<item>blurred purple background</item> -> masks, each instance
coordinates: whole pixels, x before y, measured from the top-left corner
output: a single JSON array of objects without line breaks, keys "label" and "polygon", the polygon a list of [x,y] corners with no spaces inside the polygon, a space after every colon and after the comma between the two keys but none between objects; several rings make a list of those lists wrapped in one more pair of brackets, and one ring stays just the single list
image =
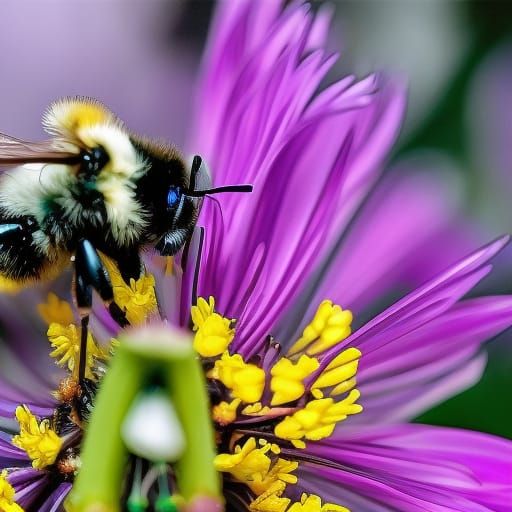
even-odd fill
[{"label": "blurred purple background", "polygon": [[183,14],[184,2],[117,0],[94,1],[86,0],[67,1],[61,0],[32,1],[6,0],[0,4],[0,45],[2,49],[2,82],[0,86],[0,131],[27,138],[39,138],[43,136],[40,124],[41,114],[49,103],[62,96],[83,95],[95,97],[108,105],[135,131],[151,136],[161,137],[183,144],[191,104],[194,80],[199,61],[199,47],[179,35],[179,24]]}]

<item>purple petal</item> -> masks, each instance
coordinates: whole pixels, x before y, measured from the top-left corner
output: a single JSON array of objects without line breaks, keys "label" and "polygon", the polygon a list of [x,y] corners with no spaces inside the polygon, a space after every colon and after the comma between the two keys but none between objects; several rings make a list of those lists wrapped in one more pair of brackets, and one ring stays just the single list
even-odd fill
[{"label": "purple petal", "polygon": [[[461,430],[413,425],[400,425],[386,428],[362,429],[350,436],[342,436],[340,432],[327,442],[311,443],[307,449],[308,454],[320,458],[318,462],[305,463],[301,465],[301,486],[323,496],[323,490],[330,499],[336,495],[336,486],[340,489],[338,500],[340,504],[353,506],[352,502],[342,502],[344,490],[367,499],[357,511],[370,512],[377,510],[412,512],[455,512],[508,512],[512,490],[512,443],[489,435]],[[373,503],[377,503],[380,508],[372,508]]]},{"label": "purple petal", "polygon": [[409,333],[436,318],[449,309],[466,293],[490,271],[491,267],[488,262],[508,241],[508,237],[503,237],[487,245],[460,261],[438,276],[408,295],[380,314],[354,333],[342,343],[326,352],[322,364],[324,368],[345,346],[357,346],[367,358],[375,351],[381,349],[393,340]]},{"label": "purple petal", "polygon": [[480,377],[487,359],[480,352],[482,344],[510,326],[512,322],[512,296],[471,299],[457,304],[442,315],[417,328],[396,337],[391,337],[379,348],[361,358],[358,374],[358,387],[362,393],[361,403],[364,407],[364,413],[351,419],[350,424],[380,424],[410,419],[414,416],[475,383]]},{"label": "purple petal", "polygon": [[27,455],[26,452],[15,446],[10,443],[11,436],[2,432],[0,435],[0,467],[8,467],[24,465],[30,465],[30,460]]},{"label": "purple petal", "polygon": [[377,187],[349,232],[343,235],[341,244],[327,263],[327,271],[322,273],[321,278],[311,285],[311,293],[303,293],[273,334],[284,345],[296,340],[322,300],[328,299],[354,312],[356,321],[378,301],[380,307],[386,306],[385,299],[394,297],[398,291],[408,291],[421,284],[467,253],[476,237],[457,215],[456,192],[431,171],[440,165],[440,158],[430,158],[431,164],[423,168],[420,175],[417,160],[404,161]]},{"label": "purple petal", "polygon": [[[306,5],[291,4],[279,12],[279,3],[240,2],[234,9],[221,9],[214,32],[198,112],[195,149],[203,154],[211,167],[216,185],[252,181],[255,190],[246,198],[233,194],[220,197],[221,214],[216,202],[206,200],[199,222],[206,230],[198,289],[200,296],[214,295],[220,312],[239,321],[233,348],[248,357],[257,351],[282,312],[296,295],[316,264],[348,221],[378,175],[381,162],[395,138],[402,117],[404,102],[402,87],[371,76],[357,83],[351,77],[328,89],[314,99],[315,92],[333,62],[333,57],[319,51],[309,52],[309,45],[318,43],[325,35],[325,19],[316,20]],[[256,30],[251,23],[256,19],[262,23]]]},{"label": "purple petal", "polygon": [[62,504],[71,489],[72,485],[71,483],[60,483],[57,487],[48,497],[40,508],[38,512],[54,512],[63,511]]},{"label": "purple petal", "polygon": [[50,480],[49,474],[45,471],[36,470],[32,468],[26,469],[18,469],[9,474],[9,481],[16,491],[15,499],[17,503],[25,509],[28,509],[41,494],[41,493],[46,491],[48,485]]}]

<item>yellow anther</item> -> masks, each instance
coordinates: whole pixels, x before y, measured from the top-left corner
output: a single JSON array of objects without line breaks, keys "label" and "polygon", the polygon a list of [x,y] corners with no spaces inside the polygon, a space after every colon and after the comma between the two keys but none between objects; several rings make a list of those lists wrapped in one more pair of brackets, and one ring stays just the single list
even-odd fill
[{"label": "yellow anther", "polygon": [[44,420],[39,423],[26,405],[16,407],[16,418],[20,425],[20,434],[13,437],[12,443],[25,451],[32,461],[32,466],[37,469],[42,469],[54,463],[61,449],[63,441],[51,427],[48,420]]},{"label": "yellow anther", "polygon": [[256,402],[256,403],[248,405],[243,409],[242,410],[242,414],[247,415],[252,415],[259,416],[266,415],[271,409],[267,406],[263,407],[261,403],[260,402]]},{"label": "yellow anther", "polygon": [[333,432],[336,424],[344,420],[350,415],[356,414],[362,411],[362,406],[355,403],[359,398],[360,394],[358,390],[352,390],[346,398],[338,402],[334,402],[333,398],[327,398],[310,401],[304,408],[285,418],[280,423],[276,425],[274,432],[277,437],[291,441],[297,448],[303,448],[304,444],[303,439],[317,441],[330,436]]},{"label": "yellow anther", "polygon": [[280,405],[295,400],[301,397],[305,390],[303,380],[319,368],[319,363],[317,359],[302,355],[295,364],[285,357],[281,359],[275,364],[271,370],[272,377],[270,387],[274,394],[271,401],[271,406]]},{"label": "yellow anther", "polygon": [[197,305],[191,307],[191,316],[193,324],[193,329],[195,330],[199,329],[210,316],[214,314],[215,306],[215,302],[214,297],[210,296],[207,302],[203,297],[199,297],[197,301]]},{"label": "yellow anther", "polygon": [[324,398],[324,394],[321,389],[315,388],[310,391],[315,399],[320,399]]},{"label": "yellow anther", "polygon": [[194,348],[202,357],[213,357],[218,356],[226,350],[233,339],[235,331],[232,327],[233,321],[220,315],[214,311],[215,302],[213,297],[209,297],[208,303],[204,298],[200,297],[196,306],[191,307],[191,315],[193,323],[193,330],[196,331],[194,342]]},{"label": "yellow anther", "polygon": [[157,308],[157,303],[155,291],[155,280],[153,274],[143,274],[138,280],[130,279],[129,286],[124,280],[117,266],[111,259],[101,254],[101,257],[109,274],[112,283],[114,295],[114,299],[118,306],[125,312],[127,320],[133,325],[138,325],[144,323],[149,316],[156,312]]},{"label": "yellow anther", "polygon": [[304,493],[301,497],[301,501],[295,503],[289,508],[287,512],[350,512],[350,510],[346,508],[339,505],[328,503],[322,505],[320,497],[313,495],[308,495]]},{"label": "yellow anther", "polygon": [[332,301],[325,300],[319,306],[311,323],[306,326],[301,337],[291,348],[287,354],[291,356],[304,350],[308,355],[315,355],[337,344],[349,336],[351,332],[352,313],[347,310],[343,310],[339,305],[333,305]]},{"label": "yellow anther", "polygon": [[354,377],[357,372],[359,360],[361,353],[357,348],[349,348],[341,353],[335,360],[336,364],[334,365],[331,363],[315,382],[313,387],[318,388],[337,386]]},{"label": "yellow anther", "polygon": [[326,370],[330,370],[344,365],[351,362],[359,359],[362,355],[359,349],[351,347],[344,350],[337,356],[333,359],[327,367]]},{"label": "yellow anther", "polygon": [[24,509],[15,503],[14,499],[15,495],[15,490],[12,486],[7,480],[7,471],[3,470],[0,474],[0,510],[3,512],[24,512]]},{"label": "yellow anther", "polygon": [[53,293],[49,293],[46,302],[42,303],[37,306],[38,313],[48,326],[49,324],[56,323],[63,325],[68,325],[74,322],[74,315],[71,306],[67,301],[59,299],[57,295]]},{"label": "yellow anther", "polygon": [[133,325],[137,325],[143,323],[149,316],[155,312],[157,308],[157,304],[155,292],[155,280],[153,274],[146,274],[141,276],[138,280],[130,279],[130,287],[124,283],[113,286],[115,301],[121,308],[125,312],[127,320]]},{"label": "yellow anther", "polygon": [[255,365],[245,363],[239,353],[231,356],[226,351],[220,359],[216,361],[213,369],[209,372],[208,376],[221,381],[231,391],[234,398],[238,398],[244,402],[249,403],[254,403],[259,401],[262,395],[265,384],[265,372],[260,368]]},{"label": "yellow anther", "polygon": [[252,512],[285,512],[291,500],[288,498],[283,498],[282,495],[286,487],[286,483],[278,481],[273,484],[268,490],[260,495],[250,503],[249,510]]},{"label": "yellow anther", "polygon": [[[334,397],[347,392],[353,389],[356,385],[356,379],[352,378],[341,383],[330,391],[330,396]],[[313,394],[314,392],[316,390],[313,390]]]},{"label": "yellow anther", "polygon": [[280,482],[294,484],[297,482],[297,476],[290,474],[297,469],[298,463],[294,461],[290,461],[280,458],[275,459],[268,456],[278,451],[272,443],[265,443],[259,447],[254,437],[250,437],[245,443],[243,447],[236,446],[234,454],[219,454],[214,461],[215,467],[218,471],[229,472],[235,479],[248,485],[253,492],[258,496],[268,491],[276,482]]},{"label": "yellow anther", "polygon": [[235,421],[237,414],[237,410],[241,402],[241,399],[236,399],[229,403],[224,401],[223,401],[216,405],[212,409],[212,416],[215,422],[223,426],[227,425]]},{"label": "yellow anther", "polygon": [[[54,349],[50,354],[51,357],[55,358],[58,365],[62,367],[66,366],[73,375],[77,378],[80,354],[80,336],[81,330],[76,325],[72,324],[66,326],[57,323],[53,323],[48,328],[47,335],[51,345]],[[100,359],[106,356],[93,340],[92,335],[88,332],[87,347],[86,377],[91,379],[94,378],[92,370],[96,359]]]}]

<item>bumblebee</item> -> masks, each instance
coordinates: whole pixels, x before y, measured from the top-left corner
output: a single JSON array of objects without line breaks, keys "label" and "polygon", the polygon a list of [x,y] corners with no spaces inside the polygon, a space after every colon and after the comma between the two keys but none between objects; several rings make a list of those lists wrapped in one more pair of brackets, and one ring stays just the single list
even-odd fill
[{"label": "bumblebee", "polygon": [[250,185],[196,190],[198,181],[208,181],[200,156],[195,156],[190,169],[174,147],[138,136],[127,129],[118,117],[99,102],[88,98],[68,98],[58,101],[49,107],[43,118],[43,127],[52,138],[41,142],[29,142],[0,134],[0,167],[8,168],[0,177],[0,277],[21,285],[54,276],[73,260],[75,267],[75,296],[78,307],[85,320],[91,306],[94,289],[108,305],[113,317],[122,325],[127,323],[120,309],[115,305],[111,283],[98,251],[115,261],[124,280],[129,283],[131,278],[138,279],[143,271],[139,254],[142,248],[152,245],[161,255],[171,256],[177,253],[189,239],[197,218],[200,198],[208,194],[226,191],[250,191]]}]

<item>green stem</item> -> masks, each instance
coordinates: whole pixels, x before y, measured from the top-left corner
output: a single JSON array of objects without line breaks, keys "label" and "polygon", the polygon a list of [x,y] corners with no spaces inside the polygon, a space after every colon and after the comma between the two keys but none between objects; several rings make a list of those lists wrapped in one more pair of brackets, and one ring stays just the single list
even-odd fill
[{"label": "green stem", "polygon": [[115,512],[120,510],[120,496],[127,458],[126,449],[121,438],[121,426],[133,400],[141,388],[143,378],[140,362],[137,357],[121,346],[117,351],[112,363],[101,384],[87,428],[87,432],[81,450],[81,459],[82,467],[74,483],[72,492],[66,504],[68,512]]},{"label": "green stem", "polygon": [[121,428],[127,414],[137,394],[143,390],[148,377],[160,372],[183,427],[186,439],[186,451],[176,464],[178,489],[187,502],[201,496],[213,498],[215,502],[222,503],[222,497],[219,477],[213,465],[215,454],[215,441],[205,378],[201,365],[192,347],[190,336],[167,327],[153,327],[129,331],[124,337],[101,384],[89,422],[81,453],[82,466],[66,504],[67,512],[117,512],[121,509],[120,500],[128,453],[121,437]]},{"label": "green stem", "polygon": [[168,384],[175,407],[186,434],[186,450],[176,465],[179,493],[188,501],[198,495],[221,497],[219,476],[213,464],[216,453],[214,432],[211,419],[209,402],[204,374],[199,359],[195,355],[179,362],[170,362],[167,374]]}]

